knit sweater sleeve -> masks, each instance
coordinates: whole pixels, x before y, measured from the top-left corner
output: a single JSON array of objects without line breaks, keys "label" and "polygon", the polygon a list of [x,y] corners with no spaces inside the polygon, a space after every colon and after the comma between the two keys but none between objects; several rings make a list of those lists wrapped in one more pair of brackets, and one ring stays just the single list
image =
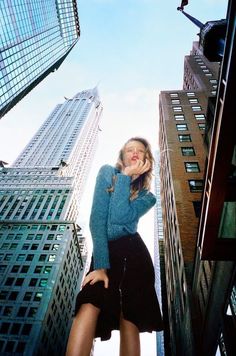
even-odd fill
[{"label": "knit sweater sleeve", "polygon": [[93,251],[94,269],[110,268],[109,257],[108,245],[107,230],[107,224],[109,207],[110,195],[106,189],[111,186],[112,182],[112,177],[114,173],[114,168],[108,165],[104,165],[106,166],[102,166],[98,173],[96,181],[91,212],[90,219],[90,229],[92,237],[93,245]]},{"label": "knit sweater sleeve", "polygon": [[154,205],[156,201],[156,197],[150,192],[146,190],[141,193],[136,199],[130,201],[130,191],[131,177],[122,174],[117,173],[117,178],[115,184],[114,191],[111,198],[110,209],[111,213],[110,214],[111,222],[115,224],[126,224],[138,221],[140,217],[144,215]]}]

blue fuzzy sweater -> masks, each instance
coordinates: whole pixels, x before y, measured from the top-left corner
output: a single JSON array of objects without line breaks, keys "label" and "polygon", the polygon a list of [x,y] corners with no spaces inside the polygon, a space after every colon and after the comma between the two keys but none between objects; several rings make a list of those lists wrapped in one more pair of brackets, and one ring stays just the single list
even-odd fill
[{"label": "blue fuzzy sweater", "polygon": [[[136,233],[139,219],[144,214],[155,204],[156,200],[155,196],[150,192],[146,190],[140,191],[138,197],[131,201],[130,199],[130,193],[131,177],[128,176],[121,173],[115,168],[109,165],[103,165],[99,171],[96,182],[92,206],[90,218],[90,227],[93,244],[94,269],[99,269],[103,268],[110,269],[108,245],[108,241],[117,239],[123,236]],[[114,192],[109,192],[106,190],[114,185]],[[114,183],[113,179],[114,175],[118,176]]]}]

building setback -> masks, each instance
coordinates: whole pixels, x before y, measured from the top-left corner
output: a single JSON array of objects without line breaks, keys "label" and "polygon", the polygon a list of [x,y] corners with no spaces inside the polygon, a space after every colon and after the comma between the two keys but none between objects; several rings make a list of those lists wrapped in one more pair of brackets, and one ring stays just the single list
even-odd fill
[{"label": "building setback", "polygon": [[1,30],[0,49],[0,90],[1,94],[0,103],[0,118],[4,115],[19,101],[50,73],[57,70],[78,40],[80,35],[79,23],[77,5],[75,0],[64,1],[58,0],[21,1],[20,6],[14,0],[0,1],[0,26]]},{"label": "building setback", "polygon": [[79,205],[97,144],[99,130],[98,126],[102,111],[102,106],[96,88],[80,92],[71,99],[67,99],[63,104],[58,104],[44,123],[10,168],[0,168],[0,283],[1,287],[0,300],[1,314],[0,343],[0,353],[32,355],[60,355],[64,354],[74,308],[75,297],[79,289],[86,258],[86,251],[84,238],[77,223],[79,212]]}]

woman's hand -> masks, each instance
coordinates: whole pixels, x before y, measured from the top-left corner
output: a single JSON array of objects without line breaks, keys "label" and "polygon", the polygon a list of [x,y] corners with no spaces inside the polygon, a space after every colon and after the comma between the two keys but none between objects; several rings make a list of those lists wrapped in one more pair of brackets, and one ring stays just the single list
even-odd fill
[{"label": "woman's hand", "polygon": [[99,281],[103,281],[104,283],[104,287],[107,288],[108,288],[109,281],[106,270],[104,269],[99,269],[91,272],[85,277],[83,283],[82,282],[82,287],[83,287],[88,283],[92,285]]},{"label": "woman's hand", "polygon": [[128,166],[123,169],[122,173],[129,176],[135,176],[135,178],[136,178],[142,174],[146,172],[151,168],[151,164],[149,160],[146,159],[144,163],[142,160],[137,160],[135,164]]}]

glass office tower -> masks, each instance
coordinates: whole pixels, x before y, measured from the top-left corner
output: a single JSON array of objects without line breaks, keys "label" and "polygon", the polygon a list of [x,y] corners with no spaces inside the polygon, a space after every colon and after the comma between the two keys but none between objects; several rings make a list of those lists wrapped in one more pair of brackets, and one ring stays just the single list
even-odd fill
[{"label": "glass office tower", "polygon": [[29,355],[64,355],[73,313],[75,298],[79,288],[86,260],[86,252],[83,235],[78,224],[81,197],[98,141],[99,123],[102,112],[102,106],[96,89],[82,91],[55,108],[10,168],[0,167],[0,313],[1,317],[0,334],[0,354]]},{"label": "glass office tower", "polygon": [[78,40],[80,33],[76,0],[70,0],[66,1],[62,0],[36,0],[32,1],[20,0],[0,1],[0,118],[5,114],[32,89],[51,72],[56,70],[61,64]]},{"label": "glass office tower", "polygon": [[[160,177],[159,173],[160,167],[159,168],[160,153],[156,151],[155,158],[155,193],[157,201],[155,207],[155,214],[154,223],[155,221],[154,230],[154,257],[155,279],[155,283],[156,291],[163,316],[164,316],[164,309],[167,307],[162,304],[164,289],[162,292],[162,285],[165,285],[165,281],[161,283],[161,279],[163,280],[165,275],[164,270],[164,258],[163,235],[162,210],[161,205],[160,182]],[[157,351],[156,356],[162,356],[165,354],[164,347],[164,332],[162,331],[156,333],[156,347]]]}]

